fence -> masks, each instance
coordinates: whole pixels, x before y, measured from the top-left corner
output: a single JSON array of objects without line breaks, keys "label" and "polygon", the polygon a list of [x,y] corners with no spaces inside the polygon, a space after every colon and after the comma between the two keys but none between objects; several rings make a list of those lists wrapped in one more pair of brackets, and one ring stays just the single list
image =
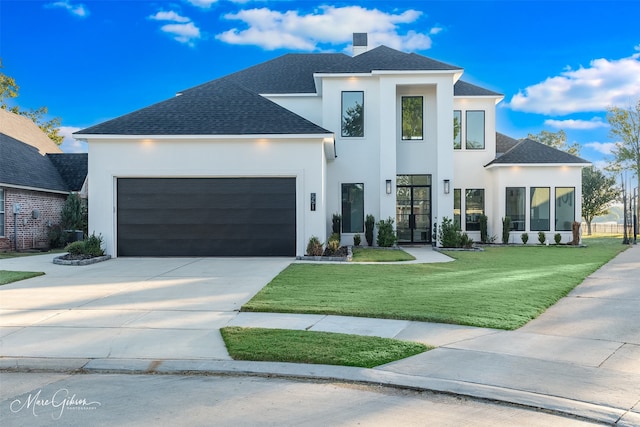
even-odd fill
[{"label": "fence", "polygon": [[[591,223],[591,230],[593,234],[597,233],[602,234],[624,234],[624,224],[608,223]],[[628,225],[627,232],[629,236],[633,234],[633,225]],[[587,224],[583,222],[582,225],[582,231],[585,235],[587,231]]]}]

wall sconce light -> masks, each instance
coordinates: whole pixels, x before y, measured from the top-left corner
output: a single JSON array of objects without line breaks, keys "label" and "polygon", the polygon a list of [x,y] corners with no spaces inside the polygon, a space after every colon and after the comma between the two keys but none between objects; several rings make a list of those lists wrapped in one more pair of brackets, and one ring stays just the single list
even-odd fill
[{"label": "wall sconce light", "polygon": [[390,180],[386,180],[386,194],[391,194],[392,190],[392,181]]},{"label": "wall sconce light", "polygon": [[446,179],[442,182],[444,182],[444,192],[445,194],[449,194],[450,192],[450,180],[448,179]]}]

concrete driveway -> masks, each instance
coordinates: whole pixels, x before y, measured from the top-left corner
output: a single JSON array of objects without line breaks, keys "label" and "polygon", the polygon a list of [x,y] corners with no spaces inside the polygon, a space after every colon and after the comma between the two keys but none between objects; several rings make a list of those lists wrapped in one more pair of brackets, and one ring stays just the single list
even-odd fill
[{"label": "concrete driveway", "polygon": [[0,270],[45,271],[46,275],[25,281],[2,286],[0,298],[0,355],[8,357],[85,358],[122,358],[221,359],[230,359],[219,333],[219,328],[225,326],[236,315],[239,308],[293,260],[288,258],[120,258],[87,266],[59,266],[52,263],[53,254],[39,256],[0,260]]}]

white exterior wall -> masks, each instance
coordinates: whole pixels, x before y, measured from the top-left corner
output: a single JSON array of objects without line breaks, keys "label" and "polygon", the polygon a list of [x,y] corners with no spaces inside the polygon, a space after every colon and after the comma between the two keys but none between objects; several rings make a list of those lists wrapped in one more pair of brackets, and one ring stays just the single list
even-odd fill
[{"label": "white exterior wall", "polygon": [[301,94],[299,95],[266,95],[265,97],[279,105],[287,109],[312,122],[321,126],[323,110],[322,109],[322,98],[314,94]]},{"label": "white exterior wall", "polygon": [[[453,110],[460,110],[462,118],[461,129],[461,149],[453,150],[454,177],[451,183],[451,189],[461,189],[462,208],[461,215],[462,228],[464,232],[465,214],[465,189],[485,189],[485,215],[489,218],[488,229],[489,236],[496,235],[500,237],[501,225],[496,229],[493,219],[500,212],[496,197],[498,189],[495,182],[484,166],[495,159],[496,147],[496,116],[495,112],[496,106],[496,97],[482,97],[470,98],[455,97],[453,104]],[[467,150],[465,146],[466,136],[466,114],[468,110],[485,111],[485,148]],[[480,231],[469,231],[469,236],[476,241],[480,241]],[[453,147],[453,133],[450,140]]]},{"label": "white exterior wall", "polygon": [[[559,232],[562,236],[562,244],[573,240],[572,231],[555,231],[555,187],[575,187],[574,208],[575,221],[581,222],[581,211],[582,189],[581,185],[582,165],[562,166],[557,165],[547,166],[542,165],[534,166],[492,166],[488,172],[492,176],[494,184],[494,198],[495,214],[489,217],[489,226],[497,237],[497,241],[501,242],[502,230],[502,219],[506,214],[506,187],[526,187],[525,206],[526,219],[525,231],[511,231],[509,243],[522,244],[521,234],[526,231],[529,236],[528,244],[538,244],[538,231],[530,231],[531,210],[530,205],[530,187],[550,187],[550,230],[545,232],[547,241],[554,243],[554,235]],[[488,231],[491,237],[492,232]]]},{"label": "white exterior wall", "polygon": [[[120,177],[275,177],[296,177],[296,256],[304,255],[307,241],[314,235],[324,241],[326,234],[325,219],[326,215],[325,197],[326,159],[322,140],[317,138],[272,140],[264,139],[235,139],[231,140],[211,139],[169,139],[165,140],[105,139],[89,139],[89,230],[103,236],[108,254],[116,257],[116,210],[116,179]],[[317,193],[316,211],[310,212],[310,193]]]}]

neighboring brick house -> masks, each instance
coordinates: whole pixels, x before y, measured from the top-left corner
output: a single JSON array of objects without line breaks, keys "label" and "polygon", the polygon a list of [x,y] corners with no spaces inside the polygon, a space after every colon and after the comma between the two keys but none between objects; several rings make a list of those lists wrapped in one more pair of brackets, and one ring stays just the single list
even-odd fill
[{"label": "neighboring brick house", "polygon": [[[0,251],[17,249],[21,250],[47,247],[50,226],[60,223],[62,207],[69,193],[74,192],[86,195],[87,154],[65,154],[29,119],[0,109]],[[19,212],[13,213],[16,206],[20,206]]]}]

